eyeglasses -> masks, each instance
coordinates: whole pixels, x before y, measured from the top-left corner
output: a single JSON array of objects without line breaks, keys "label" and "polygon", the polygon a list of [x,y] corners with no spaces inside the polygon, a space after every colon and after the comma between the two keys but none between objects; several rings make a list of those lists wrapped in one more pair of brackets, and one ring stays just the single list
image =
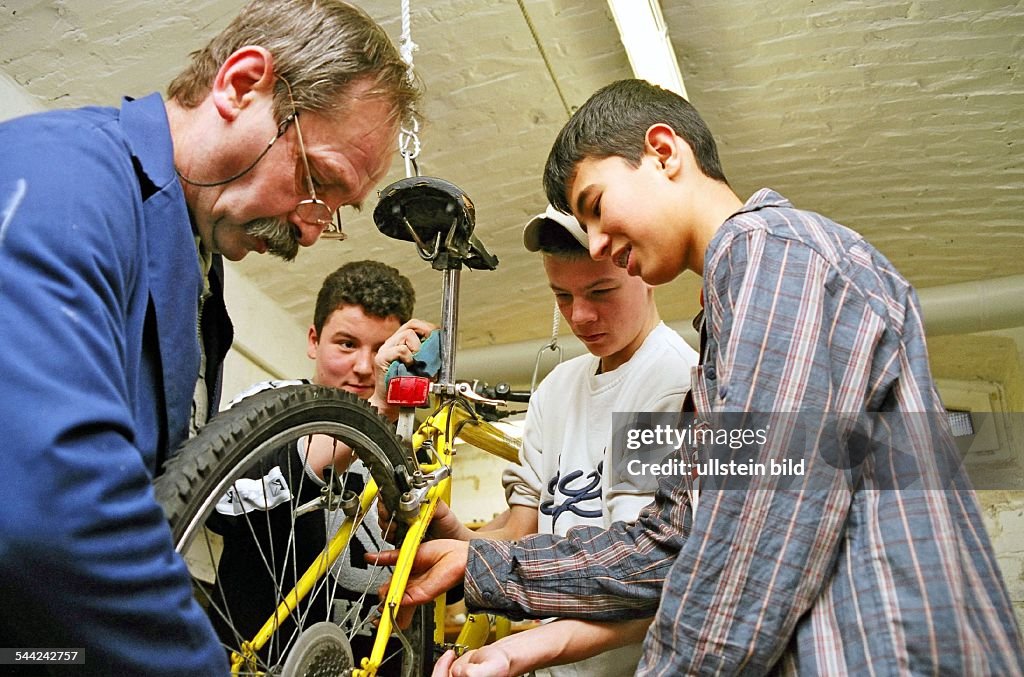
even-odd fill
[{"label": "eyeglasses", "polygon": [[279,138],[285,134],[292,121],[296,119],[297,112],[294,112],[288,116],[278,125],[278,129],[274,137],[271,138],[261,153],[246,168],[226,179],[209,182],[203,182],[194,180],[187,177],[183,174],[175,166],[175,171],[178,177],[187,184],[203,188],[220,186],[228,184],[235,181],[248,173],[258,165],[260,161],[264,158]]},{"label": "eyeglasses", "polygon": [[325,227],[320,237],[340,241],[346,239],[347,235],[343,232],[340,208],[334,211],[322,200],[317,197],[313,181],[310,167],[299,122],[299,113],[296,108],[290,84],[282,76],[281,80],[286,84],[292,109],[292,113],[290,117],[294,122],[297,137],[304,168],[307,187],[310,197],[299,202],[294,211],[303,221]]}]

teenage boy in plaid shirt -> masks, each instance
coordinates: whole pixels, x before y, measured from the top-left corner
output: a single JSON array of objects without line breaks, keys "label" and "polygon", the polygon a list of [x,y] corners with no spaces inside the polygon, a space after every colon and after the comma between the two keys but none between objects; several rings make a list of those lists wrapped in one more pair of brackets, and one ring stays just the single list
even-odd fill
[{"label": "teenage boy in plaid shirt", "polygon": [[[604,621],[657,611],[637,674],[1024,674],[1020,634],[973,493],[960,472],[929,485],[942,472],[940,455],[949,445],[948,431],[936,426],[929,438],[934,448],[915,447],[896,459],[871,446],[855,483],[844,481],[842,472],[812,490],[754,490],[773,486],[763,478],[746,491],[702,491],[696,510],[689,481],[668,477],[635,525],[575,529],[564,538],[536,536],[517,542],[430,542],[421,549],[406,599],[420,604],[464,577],[467,605],[513,616],[563,616]],[[725,180],[711,134],[695,110],[681,97],[641,81],[627,79],[600,89],[566,124],[549,155],[544,180],[548,201],[586,226],[593,258],[608,258],[649,283],[662,285],[688,269],[704,276],[703,363],[692,375],[693,402],[698,419],[734,412],[812,412],[860,417],[887,415],[910,427],[915,416],[941,417],[943,409],[931,377],[919,304],[911,286],[879,252],[854,232],[815,213],[798,210],[778,193],[764,188],[742,203]],[[915,488],[898,488],[884,461],[898,461],[917,474]],[[469,667],[496,666],[494,654],[477,652],[452,671],[461,675]],[[831,450],[820,444],[814,471],[820,473]]]}]

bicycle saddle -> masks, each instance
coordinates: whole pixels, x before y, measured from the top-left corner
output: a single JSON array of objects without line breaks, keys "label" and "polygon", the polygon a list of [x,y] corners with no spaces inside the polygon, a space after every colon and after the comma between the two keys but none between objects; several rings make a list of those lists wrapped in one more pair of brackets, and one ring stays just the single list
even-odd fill
[{"label": "bicycle saddle", "polygon": [[455,269],[463,262],[468,268],[492,270],[497,267],[498,258],[489,253],[473,232],[475,227],[475,208],[469,196],[454,184],[439,178],[417,176],[398,180],[380,191],[380,199],[373,213],[374,222],[381,233],[394,239],[415,242],[422,258],[430,261],[435,269]]}]

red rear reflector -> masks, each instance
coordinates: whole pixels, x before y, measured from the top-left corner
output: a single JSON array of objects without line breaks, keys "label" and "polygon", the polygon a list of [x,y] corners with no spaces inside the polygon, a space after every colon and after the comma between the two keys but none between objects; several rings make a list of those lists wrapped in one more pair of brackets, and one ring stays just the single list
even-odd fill
[{"label": "red rear reflector", "polygon": [[425,405],[429,402],[430,379],[426,377],[405,376],[403,377],[394,377],[389,381],[386,398],[388,405],[404,407],[417,407]]}]

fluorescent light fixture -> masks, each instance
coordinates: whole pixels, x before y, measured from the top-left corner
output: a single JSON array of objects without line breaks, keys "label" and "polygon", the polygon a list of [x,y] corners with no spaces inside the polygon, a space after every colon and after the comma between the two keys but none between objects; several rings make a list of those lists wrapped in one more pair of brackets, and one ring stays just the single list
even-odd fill
[{"label": "fluorescent light fixture", "polygon": [[629,59],[634,75],[687,98],[683,80],[661,10],[659,0],[607,0],[620,33],[620,37]]}]

